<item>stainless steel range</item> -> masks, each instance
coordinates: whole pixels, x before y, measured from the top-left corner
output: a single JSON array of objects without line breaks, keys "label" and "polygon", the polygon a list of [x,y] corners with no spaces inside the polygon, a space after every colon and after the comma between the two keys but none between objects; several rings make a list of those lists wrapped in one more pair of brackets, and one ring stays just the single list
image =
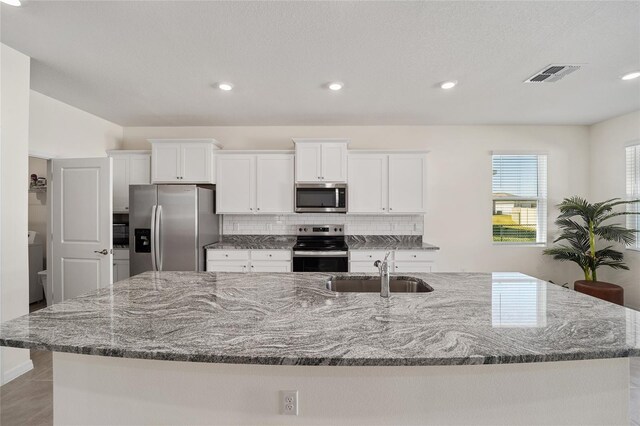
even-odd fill
[{"label": "stainless steel range", "polygon": [[302,225],[298,228],[297,241],[293,248],[293,272],[348,272],[348,248],[344,236],[343,225]]}]

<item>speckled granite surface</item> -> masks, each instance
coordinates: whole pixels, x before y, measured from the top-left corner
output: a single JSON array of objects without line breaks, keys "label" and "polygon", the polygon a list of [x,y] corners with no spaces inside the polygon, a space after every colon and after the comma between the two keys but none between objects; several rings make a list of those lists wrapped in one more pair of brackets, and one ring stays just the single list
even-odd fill
[{"label": "speckled granite surface", "polygon": [[[365,235],[351,235],[345,237],[350,250],[381,250],[385,249],[390,250],[438,250],[438,247],[422,242],[422,237],[420,236]],[[247,250],[270,249],[270,250],[291,249],[296,241],[296,236],[252,235],[224,235],[219,242],[205,246],[205,249],[215,249],[230,250],[234,249]]]},{"label": "speckled granite surface", "polygon": [[417,294],[393,294],[387,300],[374,293],[334,293],[325,288],[330,275],[321,273],[243,274],[238,273],[150,272],[117,283],[110,289],[103,289],[2,324],[0,328],[0,344],[6,346],[121,357],[202,362],[304,365],[440,365],[532,362],[640,356],[640,313],[519,274],[475,274],[469,273],[415,274],[434,288],[433,292]]},{"label": "speckled granite surface", "polygon": [[389,235],[356,235],[352,236],[347,236],[347,244],[350,250],[436,250],[440,248],[430,244],[423,243],[421,236],[417,236],[405,235],[401,236]]},{"label": "speckled granite surface", "polygon": [[255,235],[223,235],[219,242],[205,246],[205,249],[230,250],[236,249],[241,250],[257,250],[261,249],[278,250],[290,250],[296,242],[296,236]]}]

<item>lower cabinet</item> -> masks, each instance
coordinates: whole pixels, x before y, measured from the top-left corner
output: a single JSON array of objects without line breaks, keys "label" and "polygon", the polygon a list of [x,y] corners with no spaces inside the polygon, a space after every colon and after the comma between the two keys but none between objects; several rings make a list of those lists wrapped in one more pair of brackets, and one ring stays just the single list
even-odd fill
[{"label": "lower cabinet", "polygon": [[[435,271],[435,260],[436,252],[429,250],[396,250],[391,252],[388,258],[391,273],[426,273]],[[378,268],[373,265],[376,260],[383,260],[387,251],[381,250],[350,250],[349,272],[362,273],[379,274]]]},{"label": "lower cabinet", "polygon": [[216,272],[291,272],[291,250],[219,250],[211,249],[207,251],[207,271]]},{"label": "lower cabinet", "polygon": [[130,277],[129,249],[115,249],[113,256],[113,281],[114,283],[125,279]]}]

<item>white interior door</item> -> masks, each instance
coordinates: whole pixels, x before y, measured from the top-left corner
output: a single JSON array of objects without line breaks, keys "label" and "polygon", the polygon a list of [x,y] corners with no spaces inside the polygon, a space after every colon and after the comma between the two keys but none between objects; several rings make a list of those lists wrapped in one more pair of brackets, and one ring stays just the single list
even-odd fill
[{"label": "white interior door", "polygon": [[51,264],[54,294],[54,302],[59,302],[102,287],[111,286],[113,257],[112,234],[112,158],[101,158],[73,159],[52,159],[52,243]]}]

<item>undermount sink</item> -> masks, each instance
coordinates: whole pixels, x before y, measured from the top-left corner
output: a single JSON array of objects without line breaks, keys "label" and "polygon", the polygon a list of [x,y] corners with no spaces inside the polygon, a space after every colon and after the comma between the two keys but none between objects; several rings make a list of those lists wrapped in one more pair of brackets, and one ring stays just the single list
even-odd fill
[{"label": "undermount sink", "polygon": [[[376,293],[380,293],[381,289],[381,282],[379,276],[332,276],[327,283],[327,289],[336,292]],[[419,278],[404,276],[392,276],[390,279],[390,292],[395,293],[421,293],[432,292],[433,288]]]}]

